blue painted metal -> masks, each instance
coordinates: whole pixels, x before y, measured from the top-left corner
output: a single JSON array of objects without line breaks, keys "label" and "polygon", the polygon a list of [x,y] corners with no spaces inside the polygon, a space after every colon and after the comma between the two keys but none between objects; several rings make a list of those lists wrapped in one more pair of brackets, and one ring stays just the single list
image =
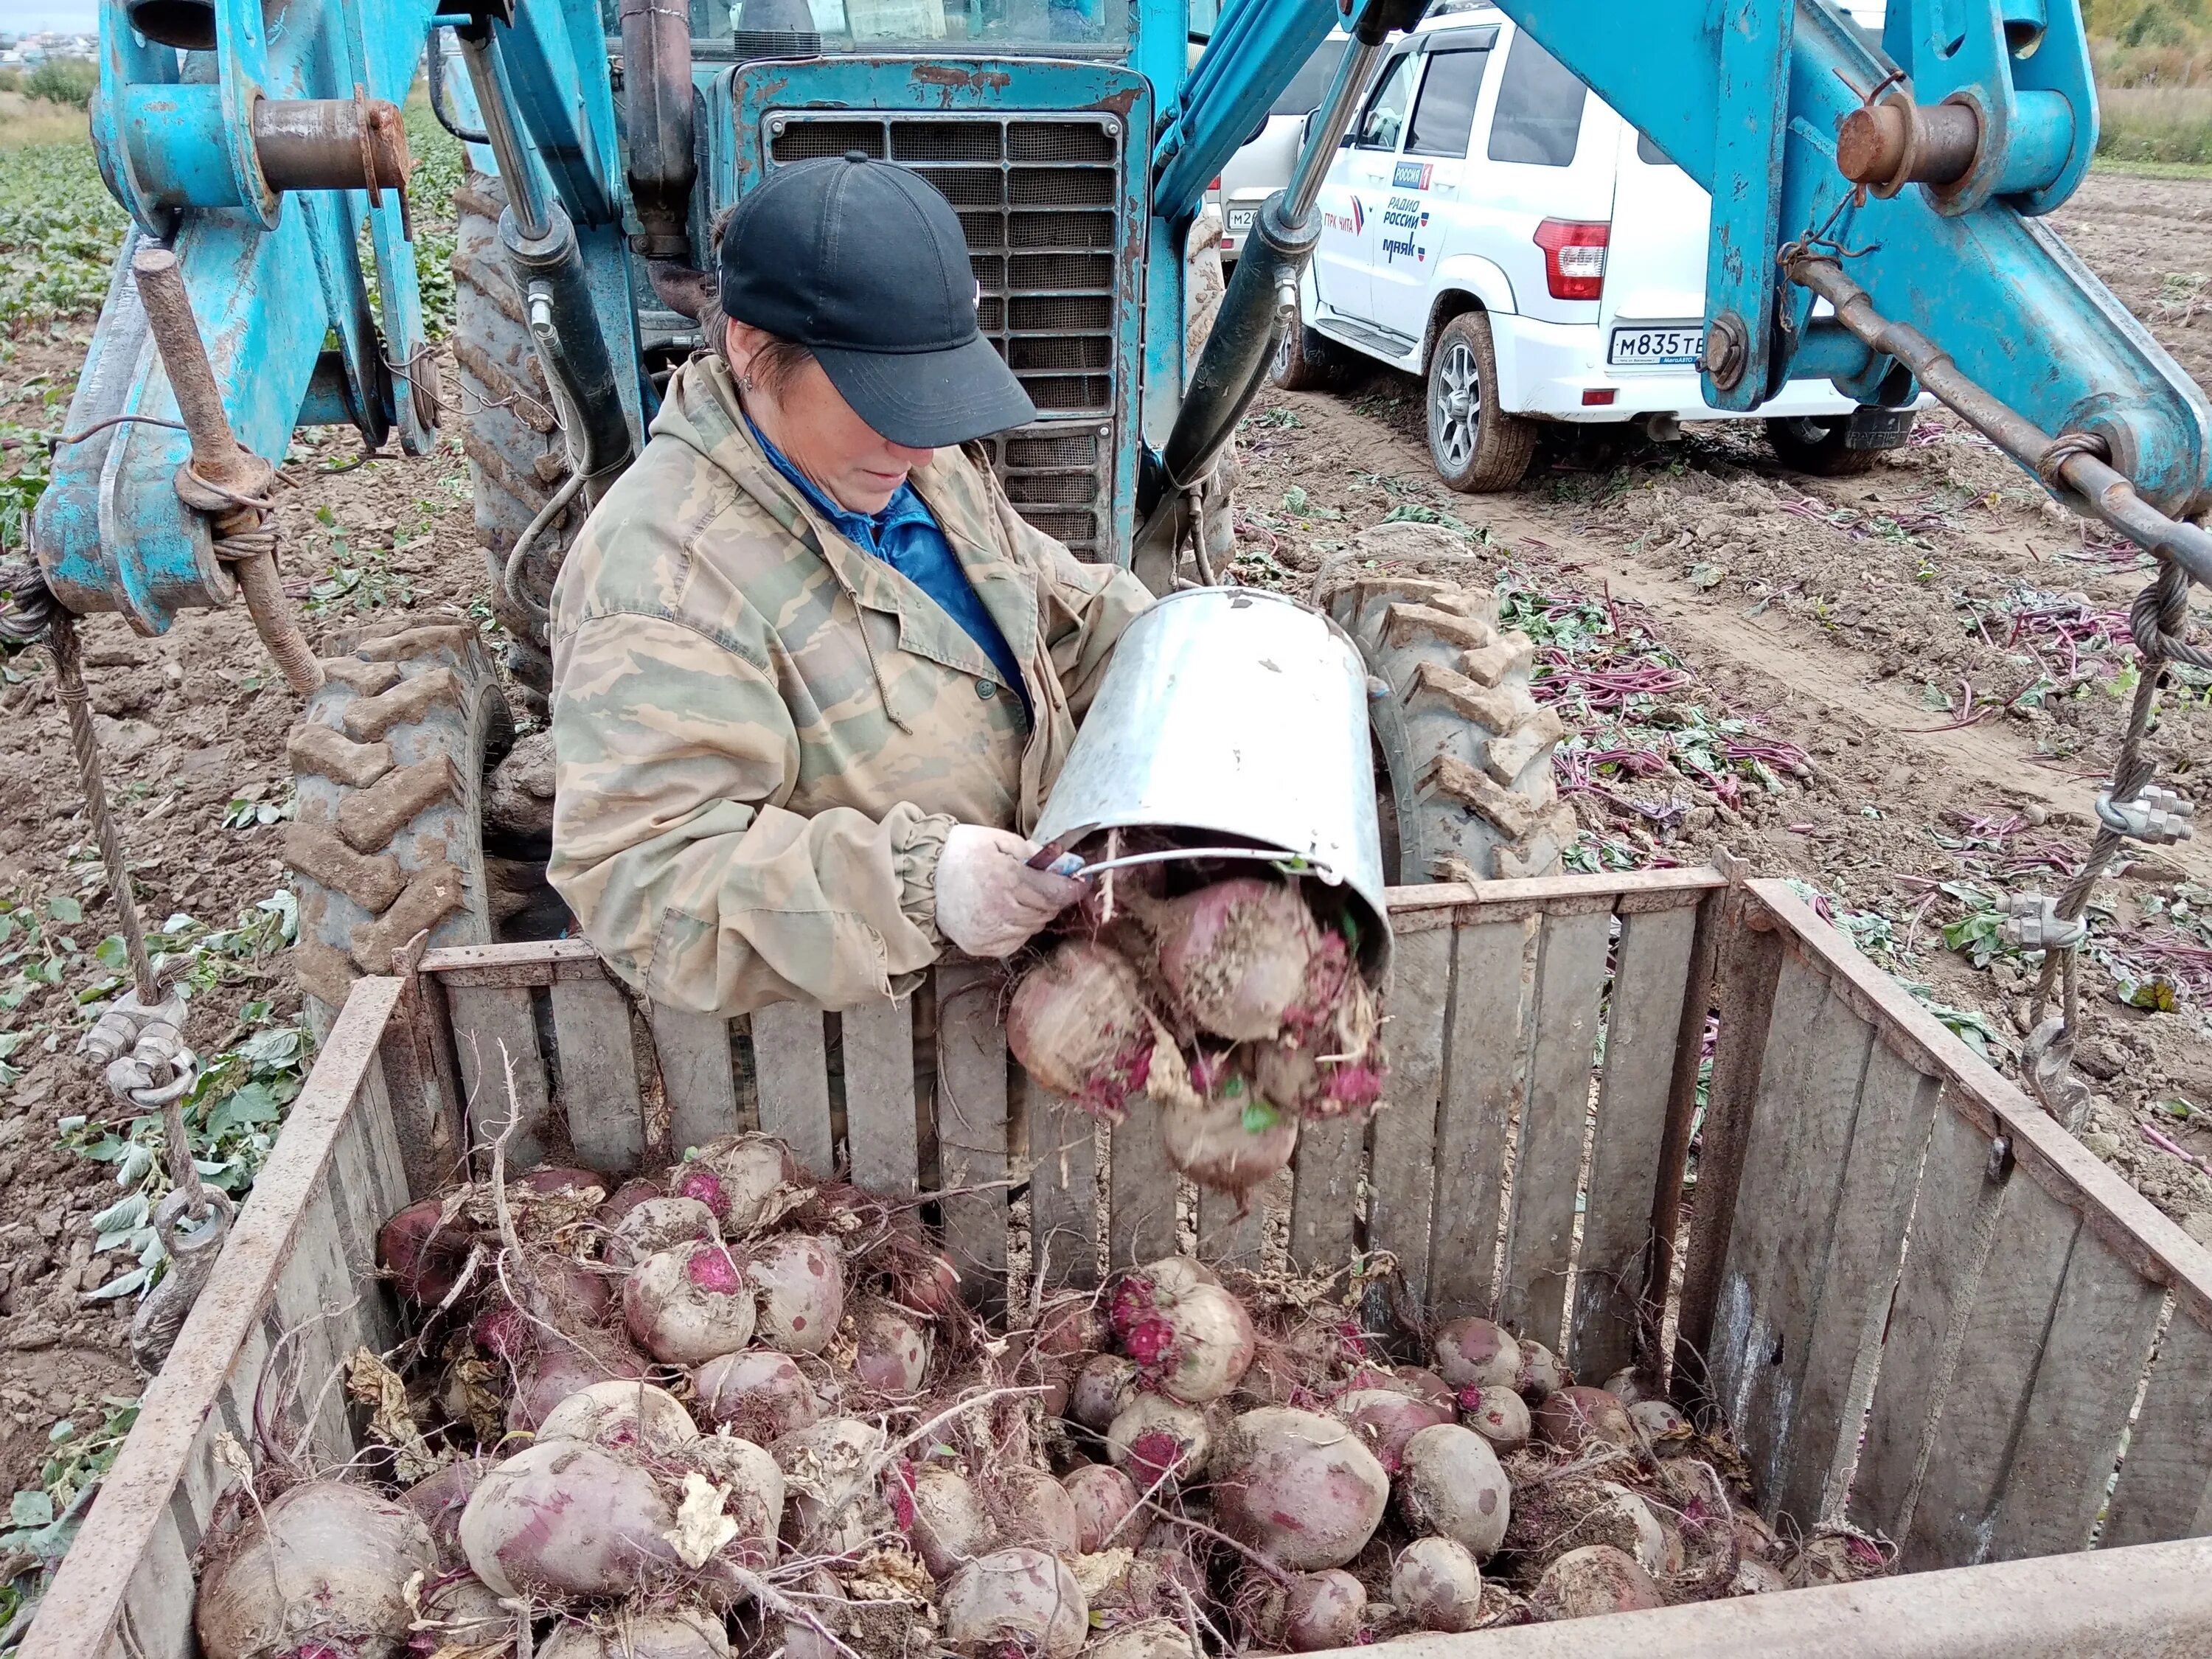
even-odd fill
[{"label": "blue painted metal", "polygon": [[[2212,483],[2212,408],[2200,389],[2054,235],[2019,210],[2056,205],[2096,126],[2086,79],[2068,96],[2075,137],[2058,179],[2020,198],[1994,197],[1965,211],[1921,185],[1852,207],[1833,157],[1837,125],[1891,70],[1825,0],[1796,0],[1784,122],[1781,82],[1767,94],[1783,131],[1778,207],[1773,222],[1784,242],[1822,229],[1852,252],[1847,266],[1883,315],[1912,322],[1950,353],[1961,371],[2047,432],[2094,431],[2111,444],[2114,465],[2162,511],[2181,513]],[[1498,0],[1501,6],[1709,190],[1718,176],[1717,112],[1723,106],[1721,9],[1711,0]],[[2041,50],[2008,63],[2015,84],[2049,50],[2067,60],[2080,27],[2075,0],[2049,0]],[[1775,374],[1800,378],[1788,347],[1806,337],[1811,301],[1802,289],[1782,296]],[[1759,248],[1769,236],[1761,202],[1715,204],[1735,246]],[[1979,15],[1984,0],[1899,0],[1892,15]],[[2014,100],[2017,121],[2046,120],[2046,106]],[[2033,72],[2069,81],[2075,73],[2061,62]],[[2016,13],[2028,0],[1998,0]]]},{"label": "blue painted metal", "polygon": [[1795,0],[1722,0],[1717,112],[1708,259],[1708,313],[1716,328],[1732,324],[1744,343],[1738,370],[1724,386],[1709,371],[1703,375],[1705,397],[1715,407],[1747,412],[1773,396],[1773,331],[1767,325],[1776,296],[1784,139],[1788,116],[1787,99],[1775,95],[1785,87],[1795,16]]},{"label": "blue painted metal", "polygon": [[1273,100],[1341,18],[1333,0],[1230,0],[1173,109],[1167,110],[1153,152],[1155,213],[1164,223],[1186,222],[1211,181],[1261,121]]}]

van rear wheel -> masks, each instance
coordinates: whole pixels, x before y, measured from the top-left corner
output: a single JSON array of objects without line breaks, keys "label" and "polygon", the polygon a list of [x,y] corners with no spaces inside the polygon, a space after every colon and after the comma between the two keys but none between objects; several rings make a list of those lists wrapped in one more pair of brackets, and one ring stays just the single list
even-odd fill
[{"label": "van rear wheel", "polygon": [[1343,362],[1334,346],[1310,326],[1294,321],[1284,328],[1270,367],[1269,380],[1276,388],[1300,391],[1321,387],[1334,379]]},{"label": "van rear wheel", "polygon": [[1441,480],[1454,490],[1467,493],[1501,492],[1520,483],[1533,459],[1537,438],[1536,422],[1504,410],[1498,401],[1495,349],[1486,313],[1468,311],[1450,319],[1440,332],[1428,371],[1427,428],[1431,460]]},{"label": "van rear wheel", "polygon": [[1769,443],[1785,469],[1810,476],[1826,477],[1859,476],[1872,471],[1882,452],[1873,448],[1855,449],[1848,446],[1849,416],[1769,417],[1765,423]]}]

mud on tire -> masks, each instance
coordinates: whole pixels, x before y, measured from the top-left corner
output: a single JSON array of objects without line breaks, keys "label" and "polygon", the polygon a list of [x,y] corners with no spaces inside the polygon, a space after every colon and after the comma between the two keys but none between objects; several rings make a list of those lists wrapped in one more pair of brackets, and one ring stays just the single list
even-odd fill
[{"label": "mud on tire", "polygon": [[415,627],[363,642],[351,655],[322,659],[327,678],[288,739],[298,799],[295,820],[286,828],[285,860],[295,872],[300,917],[293,964],[318,1025],[327,1024],[358,975],[390,973],[392,953],[426,928],[434,947],[484,943],[492,939],[492,906],[481,830],[486,771],[513,744],[513,724],[495,668],[474,626],[458,623]]},{"label": "mud on tire", "polygon": [[[524,708],[533,715],[544,714],[551,672],[539,620],[509,599],[503,580],[507,556],[523,532],[568,474],[568,456],[527,325],[526,313],[501,252],[497,225],[507,204],[504,186],[496,178],[471,172],[454,198],[458,223],[452,270],[455,281],[455,355],[462,393],[464,447],[471,474],[478,543],[485,553],[493,610],[508,635],[507,665]],[[583,517],[581,501],[571,503],[541,534],[525,562],[520,585],[540,605],[550,593],[551,577]]]},{"label": "mud on tire", "polygon": [[1526,634],[1498,628],[1496,600],[1449,531],[1410,523],[1376,526],[1324,566],[1315,597],[1358,643],[1373,682],[1371,710],[1387,769],[1385,856],[1397,883],[1503,878],[1554,874],[1577,832],[1574,813],[1557,795],[1552,769],[1553,750],[1564,730],[1555,713],[1535,703],[1530,687],[1534,649]]}]

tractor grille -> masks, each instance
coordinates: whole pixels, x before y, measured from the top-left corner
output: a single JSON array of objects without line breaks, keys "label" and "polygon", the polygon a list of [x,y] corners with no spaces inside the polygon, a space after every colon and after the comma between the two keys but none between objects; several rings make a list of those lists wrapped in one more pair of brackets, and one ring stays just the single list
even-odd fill
[{"label": "tractor grille", "polygon": [[1027,520],[1089,560],[1103,556],[1110,530],[1117,371],[1115,350],[1121,127],[1104,116],[856,116],[844,111],[833,114],[780,113],[767,118],[766,149],[770,167],[854,150],[908,166],[931,181],[952,204],[964,231],[977,283],[979,325],[1023,382],[1041,416],[1037,424],[988,441],[1011,501]]}]

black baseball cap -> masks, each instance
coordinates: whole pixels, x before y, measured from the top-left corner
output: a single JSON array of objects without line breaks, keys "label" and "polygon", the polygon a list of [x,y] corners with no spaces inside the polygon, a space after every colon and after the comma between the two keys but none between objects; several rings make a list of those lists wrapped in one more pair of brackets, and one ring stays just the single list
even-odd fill
[{"label": "black baseball cap", "polygon": [[877,433],[894,442],[918,447],[947,447],[1035,420],[1036,406],[977,325],[975,281],[961,226],[949,202],[919,173],[855,152],[799,162],[778,170],[740,201],[723,233],[720,250],[720,301],[728,317],[808,347],[846,401]]}]

